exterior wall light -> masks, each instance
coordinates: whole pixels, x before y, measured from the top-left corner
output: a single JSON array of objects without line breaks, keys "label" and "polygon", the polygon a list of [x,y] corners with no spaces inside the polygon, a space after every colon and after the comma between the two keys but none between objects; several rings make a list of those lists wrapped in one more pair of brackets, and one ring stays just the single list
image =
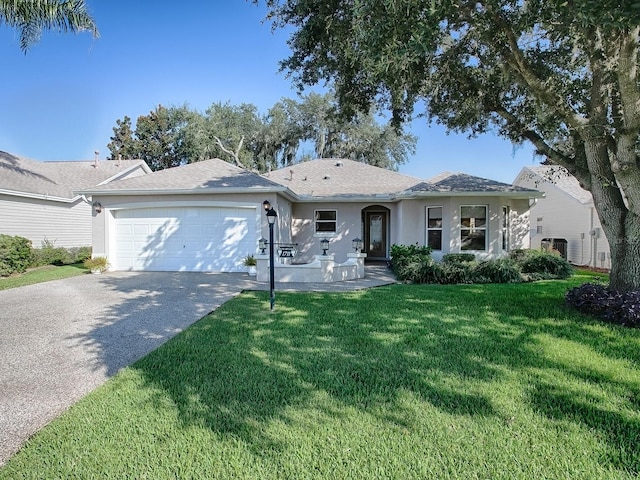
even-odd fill
[{"label": "exterior wall light", "polygon": [[266,247],[268,243],[268,240],[263,237],[261,238],[260,238],[258,242],[260,251],[260,255],[265,255],[266,253]]},{"label": "exterior wall light", "polygon": [[357,254],[358,253],[362,250],[363,243],[361,239],[360,238],[356,238],[352,240],[352,246]]},{"label": "exterior wall light", "polygon": [[322,250],[323,250],[323,255],[327,256],[327,252],[329,248],[329,240],[325,238],[320,241]]},{"label": "exterior wall light", "polygon": [[95,212],[98,214],[102,212],[102,206],[100,202],[96,201],[95,200],[92,204],[92,206]]}]

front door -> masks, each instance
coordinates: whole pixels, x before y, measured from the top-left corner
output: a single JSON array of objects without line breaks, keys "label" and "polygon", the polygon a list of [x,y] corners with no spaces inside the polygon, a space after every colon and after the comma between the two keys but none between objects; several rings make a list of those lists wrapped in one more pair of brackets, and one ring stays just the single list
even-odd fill
[{"label": "front door", "polygon": [[368,258],[387,258],[387,212],[377,211],[365,211],[365,252]]}]

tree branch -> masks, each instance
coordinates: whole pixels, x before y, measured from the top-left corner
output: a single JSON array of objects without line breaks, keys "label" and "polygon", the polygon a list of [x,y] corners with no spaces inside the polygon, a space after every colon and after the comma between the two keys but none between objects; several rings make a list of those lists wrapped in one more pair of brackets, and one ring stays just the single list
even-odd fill
[{"label": "tree branch", "polygon": [[565,98],[546,85],[544,81],[537,76],[518,45],[518,41],[516,36],[509,24],[502,16],[499,12],[495,11],[490,5],[484,4],[493,19],[496,26],[505,36],[507,44],[504,53],[506,63],[510,69],[520,80],[523,84],[535,97],[558,113],[570,127],[577,129],[584,127],[586,120],[581,116],[576,114],[567,104]]},{"label": "tree branch", "polygon": [[241,162],[239,158],[239,154],[243,144],[244,136],[242,136],[235,151],[226,148],[223,144],[220,138],[214,135],[213,137],[220,148],[226,153],[232,156],[236,165],[242,168],[247,169],[247,167]]}]

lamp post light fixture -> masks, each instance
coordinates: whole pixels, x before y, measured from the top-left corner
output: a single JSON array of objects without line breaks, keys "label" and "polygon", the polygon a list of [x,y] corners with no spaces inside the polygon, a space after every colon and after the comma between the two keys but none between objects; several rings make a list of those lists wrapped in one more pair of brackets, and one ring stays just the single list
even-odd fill
[{"label": "lamp post light fixture", "polygon": [[263,237],[258,240],[260,252],[260,255],[265,255],[266,253],[266,247],[268,243],[268,240]]},{"label": "lamp post light fixture", "polygon": [[324,238],[319,242],[321,243],[321,247],[323,251],[323,255],[325,256],[327,255],[327,251],[329,248],[329,240],[325,238]]},{"label": "lamp post light fixture", "polygon": [[273,230],[277,217],[277,213],[271,206],[269,201],[266,200],[262,203],[267,217],[269,228],[269,258],[270,280],[270,310],[273,311],[275,304],[275,287],[274,264],[274,234]]},{"label": "lamp post light fixture", "polygon": [[352,240],[352,247],[354,248],[355,252],[355,253],[359,253],[362,249],[363,243],[361,239],[360,238],[356,238]]}]

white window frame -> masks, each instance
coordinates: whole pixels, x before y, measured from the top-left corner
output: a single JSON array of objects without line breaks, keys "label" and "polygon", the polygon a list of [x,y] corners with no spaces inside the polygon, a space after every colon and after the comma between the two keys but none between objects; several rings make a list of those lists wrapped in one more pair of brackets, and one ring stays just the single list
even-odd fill
[{"label": "white window frame", "polygon": [[[464,252],[486,252],[488,243],[488,229],[487,229],[489,218],[489,209],[488,205],[460,205],[459,240],[460,238],[460,250]],[[477,249],[463,248],[463,231],[468,230],[472,233],[478,231],[484,232],[484,249]],[[484,225],[476,225],[476,217],[470,217],[470,225],[465,227],[462,223],[463,216],[462,211],[464,207],[473,208],[484,208],[485,212]]]},{"label": "white window frame", "polygon": [[[442,245],[443,241],[442,235],[443,227],[442,221],[443,223],[443,207],[435,205],[433,206],[426,206],[426,237],[425,242],[426,246],[429,246],[429,233],[432,231],[440,231],[440,249],[434,249],[434,251],[443,251]],[[437,209],[440,208],[441,218],[440,216],[441,223],[439,227],[429,227],[429,213],[430,209]]]},{"label": "white window frame", "polygon": [[511,232],[511,207],[508,205],[503,205],[502,210],[503,217],[502,220],[502,235],[501,242],[502,250],[506,252],[510,252]]},{"label": "white window frame", "polygon": [[[337,209],[315,209],[314,212],[314,235],[319,237],[334,236],[337,234],[338,217],[337,213]],[[320,223],[327,224],[334,223],[334,231],[318,231],[318,224]],[[319,212],[334,212],[335,219],[330,220],[322,219],[318,219]]]}]

